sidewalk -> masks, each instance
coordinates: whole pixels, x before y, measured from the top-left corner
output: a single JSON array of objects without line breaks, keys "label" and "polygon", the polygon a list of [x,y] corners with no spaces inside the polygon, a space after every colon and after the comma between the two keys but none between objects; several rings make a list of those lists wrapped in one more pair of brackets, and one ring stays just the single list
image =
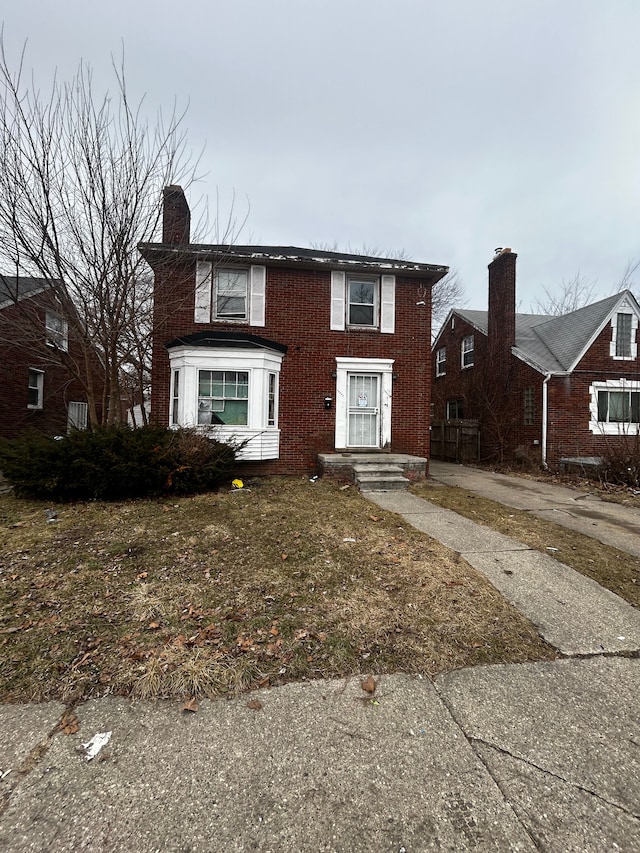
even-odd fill
[{"label": "sidewalk", "polygon": [[[66,735],[55,730],[65,708],[58,703],[0,708],[0,848],[12,851],[225,851],[323,851],[413,853],[420,851],[636,851],[640,845],[640,613],[612,594],[549,557],[406,492],[371,492],[365,496],[462,554],[539,626],[541,633],[569,658],[550,662],[479,667],[450,672],[431,681],[420,676],[382,675],[373,698],[360,689],[359,678],[293,684],[228,701],[203,702],[196,714],[186,714],[175,702],[137,702],[108,697],[77,706],[79,733]],[[112,732],[109,744],[89,762],[81,745],[100,732]],[[248,699],[260,701],[255,710],[247,706]]]}]

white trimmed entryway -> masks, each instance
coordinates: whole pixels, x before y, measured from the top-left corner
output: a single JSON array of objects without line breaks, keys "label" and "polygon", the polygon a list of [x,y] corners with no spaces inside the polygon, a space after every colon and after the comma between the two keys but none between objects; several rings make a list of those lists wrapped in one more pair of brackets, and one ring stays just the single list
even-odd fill
[{"label": "white trimmed entryway", "polygon": [[336,357],[336,404],[335,445],[336,449],[374,451],[389,447],[391,442],[391,427],[393,359]]}]

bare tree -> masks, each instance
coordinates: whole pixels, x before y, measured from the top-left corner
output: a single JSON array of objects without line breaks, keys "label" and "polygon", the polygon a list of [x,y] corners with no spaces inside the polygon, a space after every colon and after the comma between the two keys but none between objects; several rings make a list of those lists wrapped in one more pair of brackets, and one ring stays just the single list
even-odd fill
[{"label": "bare tree", "polygon": [[534,307],[538,313],[553,316],[559,316],[569,313],[587,305],[593,300],[596,289],[596,283],[587,279],[578,271],[570,280],[563,279],[560,287],[556,293],[547,287],[543,287],[544,298],[535,300]]},{"label": "bare tree", "polygon": [[466,302],[464,287],[457,270],[452,269],[432,288],[432,328],[434,336],[437,335],[450,309],[454,307],[463,308]]},{"label": "bare tree", "polygon": [[[90,424],[119,422],[124,416],[122,402],[125,386],[144,382],[149,342],[152,278],[136,247],[138,243],[156,238],[161,216],[160,194],[163,186],[178,182],[188,187],[194,179],[197,162],[187,150],[182,126],[184,115],[173,110],[166,120],[160,113],[152,124],[144,117],[142,100],[134,104],[128,95],[123,63],[113,64],[114,92],[95,93],[91,66],[81,62],[73,79],[63,84],[55,78],[47,95],[25,73],[24,52],[13,70],[0,35],[0,264],[10,276],[37,276],[45,279],[55,304],[81,348],[82,358],[72,359],[63,348],[54,348],[54,354],[82,382],[87,394]],[[100,372],[96,381],[96,353]]]}]

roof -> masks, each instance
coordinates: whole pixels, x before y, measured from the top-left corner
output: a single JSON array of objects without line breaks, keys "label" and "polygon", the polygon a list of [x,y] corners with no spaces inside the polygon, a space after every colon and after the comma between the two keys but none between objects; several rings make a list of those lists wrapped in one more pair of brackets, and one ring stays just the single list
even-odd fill
[{"label": "roof", "polygon": [[171,256],[180,255],[215,261],[265,264],[273,266],[289,266],[293,264],[307,268],[325,268],[383,273],[398,273],[406,276],[429,278],[434,285],[449,271],[447,266],[419,263],[414,261],[329,251],[291,246],[248,246],[217,244],[190,244],[182,245],[147,243],[140,243],[138,248],[147,261],[164,260]]},{"label": "roof", "polygon": [[[609,319],[625,301],[632,305],[640,317],[640,307],[630,291],[624,290],[600,301],[560,316],[528,314],[516,314],[516,337],[514,353],[543,373],[567,373],[572,371]],[[483,334],[487,336],[488,324],[488,311],[453,309],[451,313],[455,313]]]},{"label": "roof", "polygon": [[19,301],[44,291],[51,285],[47,279],[23,276],[17,277],[0,274],[0,309],[5,308]]},{"label": "roof", "polygon": [[214,348],[269,349],[286,354],[288,347],[277,342],[248,333],[212,330],[206,330],[177,338],[165,344],[167,350],[182,346]]}]

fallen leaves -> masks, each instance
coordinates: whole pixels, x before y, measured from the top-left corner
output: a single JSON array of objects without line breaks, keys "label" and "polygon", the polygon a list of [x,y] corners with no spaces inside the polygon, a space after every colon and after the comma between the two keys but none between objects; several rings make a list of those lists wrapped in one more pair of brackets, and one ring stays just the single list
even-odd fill
[{"label": "fallen leaves", "polygon": [[66,710],[62,717],[59,724],[59,730],[66,735],[76,734],[79,730],[79,721],[73,710]]},{"label": "fallen leaves", "polygon": [[198,711],[199,707],[198,701],[195,697],[191,697],[183,704],[182,709],[183,712],[189,712],[194,713]]},{"label": "fallen leaves", "polygon": [[377,685],[375,680],[371,674],[365,679],[363,679],[360,683],[361,688],[368,694],[373,695],[375,692]]},{"label": "fallen leaves", "polygon": [[246,705],[247,708],[256,711],[262,710],[263,706],[259,699],[252,699],[247,702]]}]

